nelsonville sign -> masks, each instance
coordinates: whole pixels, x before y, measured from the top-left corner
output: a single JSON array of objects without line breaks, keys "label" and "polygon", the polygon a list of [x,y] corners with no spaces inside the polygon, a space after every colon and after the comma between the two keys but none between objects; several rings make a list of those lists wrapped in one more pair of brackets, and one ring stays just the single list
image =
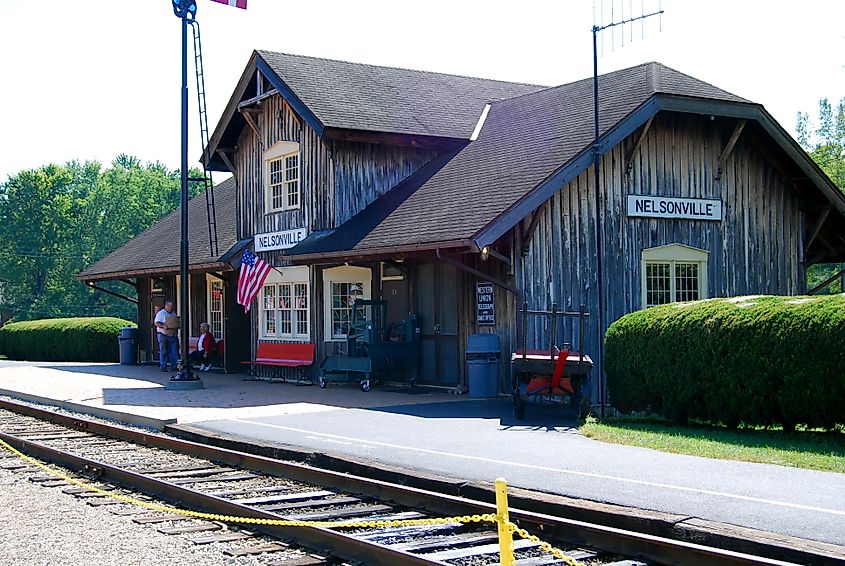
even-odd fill
[{"label": "nelsonville sign", "polygon": [[643,195],[627,195],[627,217],[645,217],[675,219],[711,220],[718,221],[722,220],[722,204],[720,200],[663,197]]},{"label": "nelsonville sign", "polygon": [[268,233],[256,234],[254,238],[256,252],[287,249],[292,248],[306,237],[307,233],[305,228],[294,229]]}]

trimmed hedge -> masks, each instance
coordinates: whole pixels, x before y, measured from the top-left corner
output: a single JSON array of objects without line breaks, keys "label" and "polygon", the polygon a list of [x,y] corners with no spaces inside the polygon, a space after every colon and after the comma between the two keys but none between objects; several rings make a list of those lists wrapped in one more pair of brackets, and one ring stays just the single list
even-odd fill
[{"label": "trimmed hedge", "polygon": [[798,424],[831,429],[845,423],[845,295],[822,297],[789,297],[757,296],[713,299],[659,306],[625,315],[610,326],[605,337],[605,370],[612,404],[622,412],[644,411],[657,413],[679,422],[692,418],[724,423],[729,426],[782,424],[786,430]]},{"label": "trimmed hedge", "polygon": [[119,360],[118,339],[121,327],[136,326],[134,322],[112,317],[92,317],[90,318],[62,318],[25,321],[9,323],[0,329],[0,353],[11,359],[35,361],[69,361],[114,362]]}]

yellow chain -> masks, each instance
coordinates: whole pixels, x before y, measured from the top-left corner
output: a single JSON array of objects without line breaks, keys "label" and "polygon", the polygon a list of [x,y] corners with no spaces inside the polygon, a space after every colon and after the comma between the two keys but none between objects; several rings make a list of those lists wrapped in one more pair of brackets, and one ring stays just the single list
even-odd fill
[{"label": "yellow chain", "polygon": [[570,566],[583,566],[581,563],[567,555],[564,552],[548,543],[544,542],[536,536],[529,533],[524,529],[519,528],[517,525],[509,521],[508,523],[508,527],[511,532],[517,534],[521,537],[529,540],[539,545],[541,550],[554,556],[554,557],[564,561]]},{"label": "yellow chain", "polygon": [[[181,515],[194,518],[231,523],[296,527],[370,528],[479,523],[483,522],[498,523],[500,518],[494,513],[435,518],[394,520],[342,521],[313,521],[266,519],[213,514],[177,508],[141,500],[117,493],[107,491],[71,477],[44,464],[24,454],[0,439],[0,446],[27,462],[62,480],[87,490],[122,502],[151,510]],[[513,522],[508,522],[508,528],[511,532],[538,544],[542,550],[564,561],[571,566],[583,566],[578,562],[567,556],[560,550],[519,528]]]}]

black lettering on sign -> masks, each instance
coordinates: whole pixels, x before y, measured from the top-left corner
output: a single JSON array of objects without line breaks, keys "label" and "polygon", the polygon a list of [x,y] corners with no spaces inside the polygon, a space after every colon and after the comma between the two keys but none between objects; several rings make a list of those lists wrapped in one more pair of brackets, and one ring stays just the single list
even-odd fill
[{"label": "black lettering on sign", "polygon": [[478,325],[485,326],[491,326],[495,325],[495,297],[493,284],[490,282],[477,282],[476,287],[476,292],[477,314],[476,321]]}]

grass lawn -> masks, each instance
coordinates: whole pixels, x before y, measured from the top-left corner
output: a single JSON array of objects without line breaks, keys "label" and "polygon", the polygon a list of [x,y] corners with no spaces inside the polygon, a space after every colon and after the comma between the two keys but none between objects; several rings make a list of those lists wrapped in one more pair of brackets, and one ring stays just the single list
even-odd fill
[{"label": "grass lawn", "polygon": [[584,436],[601,441],[650,448],[661,451],[715,458],[773,464],[825,471],[845,473],[845,431],[798,431],[791,433],[769,429],[747,429],[733,430],[722,427],[692,424],[685,426],[679,426],[656,418],[613,418],[600,422],[590,418],[579,428]]}]

